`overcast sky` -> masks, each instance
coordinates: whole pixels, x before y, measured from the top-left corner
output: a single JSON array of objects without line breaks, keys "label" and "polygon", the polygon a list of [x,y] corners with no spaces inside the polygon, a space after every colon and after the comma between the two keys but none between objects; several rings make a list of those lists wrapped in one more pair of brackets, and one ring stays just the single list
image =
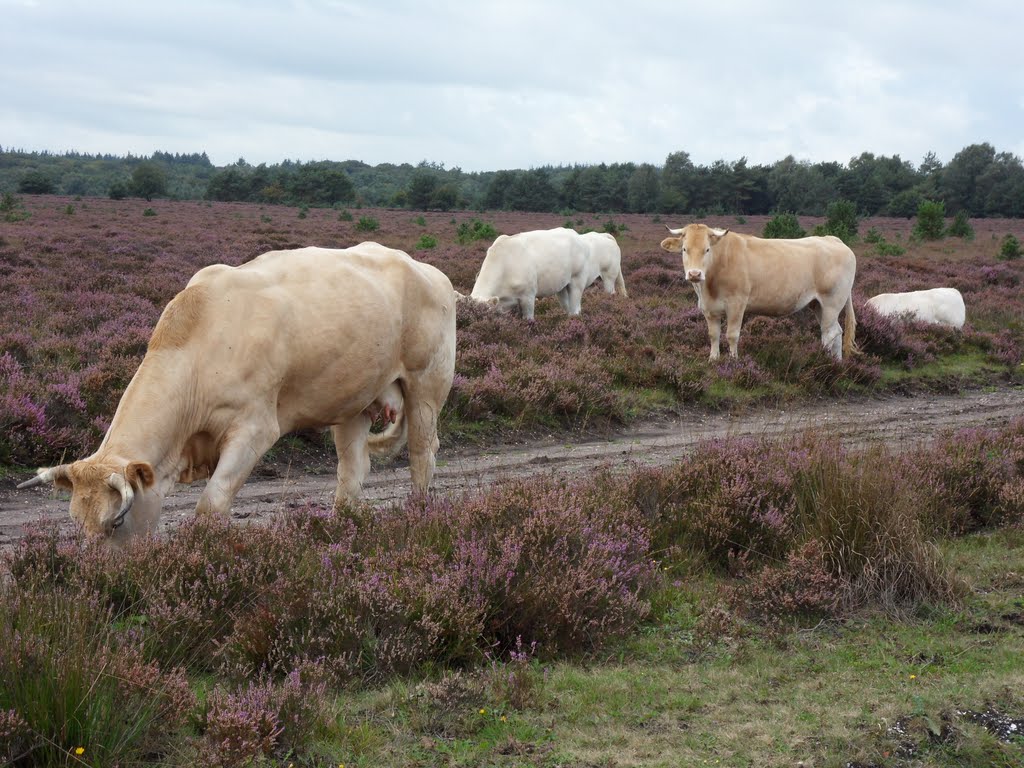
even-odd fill
[{"label": "overcast sky", "polygon": [[900,156],[916,165],[932,150],[944,164],[968,144],[988,142],[998,150],[1024,156],[1024,3],[1019,0],[803,2],[759,0],[674,1],[494,0],[366,0],[127,1],[0,0],[0,147],[17,149],[148,155],[154,151],[207,152],[213,164],[356,159],[372,164],[430,161],[477,171],[597,162],[663,162],[669,152],[685,150],[698,165],[747,157],[751,164],[772,163],[791,154],[802,160],[846,162],[862,152]]}]

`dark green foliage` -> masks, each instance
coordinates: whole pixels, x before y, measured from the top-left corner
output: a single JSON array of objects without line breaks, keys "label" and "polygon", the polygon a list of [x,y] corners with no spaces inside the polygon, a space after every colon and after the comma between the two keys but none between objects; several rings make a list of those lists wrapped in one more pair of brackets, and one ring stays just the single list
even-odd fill
[{"label": "dark green foliage", "polygon": [[899,217],[909,219],[915,216],[922,201],[924,199],[921,193],[915,189],[911,189],[900,192],[893,196],[888,205],[887,211],[889,216]]},{"label": "dark green foliage", "polygon": [[913,235],[917,238],[923,240],[939,240],[944,236],[945,228],[945,204],[937,201],[923,200],[918,209],[917,220],[913,229]]},{"label": "dark green foliage", "polygon": [[876,244],[884,242],[884,238],[880,232],[873,226],[863,237],[864,242],[870,244]]},{"label": "dark green foliage", "polygon": [[152,208],[146,208],[143,212],[143,217],[153,217],[157,216],[157,212]]},{"label": "dark green foliage", "polygon": [[416,249],[431,249],[437,247],[437,239],[433,235],[427,234],[420,235],[420,237],[416,245]]},{"label": "dark green foliage", "polygon": [[116,181],[110,185],[108,192],[109,198],[113,200],[123,200],[129,195],[129,189],[127,183],[120,181]]},{"label": "dark green foliage", "polygon": [[372,217],[360,217],[355,226],[355,230],[362,232],[371,232],[379,229],[379,224],[378,220]]},{"label": "dark green foliage", "polygon": [[47,174],[41,171],[30,171],[24,175],[18,184],[18,191],[27,194],[53,194],[56,190],[56,186],[52,178]]},{"label": "dark green foliage", "polygon": [[998,258],[1002,260],[1016,260],[1021,258],[1022,254],[1022,249],[1019,240],[1012,234],[1006,234],[1001,242]]},{"label": "dark green foliage", "polygon": [[848,243],[857,235],[858,227],[857,207],[853,201],[840,199],[829,203],[826,210],[826,220],[823,225],[815,229],[815,234],[828,235],[833,235]]},{"label": "dark green foliage", "polygon": [[799,221],[796,215],[792,213],[780,213],[775,215],[766,223],[762,233],[763,238],[780,239],[798,239],[806,236],[806,231],[800,226]]},{"label": "dark green foliage", "polygon": [[342,210],[338,216],[338,221],[353,221],[354,219],[353,215],[350,211],[346,210]]},{"label": "dark green foliage", "polygon": [[969,240],[974,239],[974,230],[970,223],[966,211],[960,209],[955,216],[953,222],[948,228],[946,233],[951,236],[958,237]]}]

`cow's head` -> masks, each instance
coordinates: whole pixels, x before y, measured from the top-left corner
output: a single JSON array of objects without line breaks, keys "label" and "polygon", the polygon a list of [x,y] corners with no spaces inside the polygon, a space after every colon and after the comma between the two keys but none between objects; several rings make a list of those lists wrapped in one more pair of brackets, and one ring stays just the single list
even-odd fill
[{"label": "cow's head", "polygon": [[[72,463],[38,470],[36,476],[17,487],[24,488],[52,482],[56,487],[71,491],[70,516],[81,525],[87,535],[118,541],[135,532],[152,530],[156,521],[150,503],[139,503],[136,499],[154,486],[154,472],[152,466],[145,462],[110,461],[91,458]],[[159,515],[159,501],[155,513]]]},{"label": "cow's head", "polygon": [[673,236],[664,239],[660,246],[667,251],[681,254],[686,279],[695,285],[704,281],[713,264],[713,247],[727,234],[728,230],[710,228],[702,224],[692,224],[679,229],[668,229]]}]

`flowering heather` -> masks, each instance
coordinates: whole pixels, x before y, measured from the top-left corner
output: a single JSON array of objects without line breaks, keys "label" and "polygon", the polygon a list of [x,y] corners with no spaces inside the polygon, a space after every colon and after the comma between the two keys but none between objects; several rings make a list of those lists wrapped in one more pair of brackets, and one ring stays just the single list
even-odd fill
[{"label": "flowering heather", "polygon": [[[960,335],[912,325],[884,329],[869,315],[860,327],[867,356],[841,365],[827,364],[816,355],[818,331],[810,311],[781,319],[750,318],[744,330],[740,363],[709,365],[707,329],[675,258],[658,247],[665,225],[646,215],[624,215],[618,236],[630,298],[607,296],[596,287],[585,293],[581,318],[567,317],[553,297],[539,301],[534,324],[460,305],[456,386],[444,415],[442,434],[521,428],[573,428],[623,421],[669,399],[718,405],[742,392],[769,399],[804,392],[825,394],[878,385],[881,365],[912,369],[949,353],[975,353],[1015,373],[1024,347],[1024,304],[1019,289],[1024,263],[997,261],[991,242],[1008,231],[1024,237],[1024,222],[980,219],[973,242],[909,243],[904,257],[879,256],[872,244],[854,243],[858,258],[857,305],[875,293],[947,285],[959,288],[967,302],[968,328]],[[24,196],[28,219],[0,224],[0,463],[37,465],[84,455],[96,446],[145,351],[148,337],[163,307],[198,269],[211,263],[240,264],[265,251],[311,245],[346,248],[369,237],[412,254],[447,273],[458,290],[468,294],[489,242],[458,243],[458,225],[479,218],[504,233],[563,225],[564,216],[504,212],[443,214],[372,210],[380,228],[367,236],[331,209],[310,209],[304,219],[287,207],[249,204],[91,199],[75,202],[76,216],[65,215],[68,198]],[[863,221],[890,239],[907,239],[910,229],[901,219]],[[743,223],[719,216],[708,223],[754,234],[762,231],[765,217],[750,217]],[[584,213],[576,217],[577,228],[601,230],[606,217]],[[426,251],[414,247],[424,232],[435,238],[438,246]],[[151,206],[158,216],[142,215]]]}]

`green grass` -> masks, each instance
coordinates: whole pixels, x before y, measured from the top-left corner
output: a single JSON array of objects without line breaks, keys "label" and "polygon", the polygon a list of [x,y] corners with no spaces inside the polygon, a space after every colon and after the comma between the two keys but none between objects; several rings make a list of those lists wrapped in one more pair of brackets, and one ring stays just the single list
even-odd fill
[{"label": "green grass", "polygon": [[917,383],[924,385],[942,384],[951,387],[963,386],[973,383],[980,384],[991,380],[993,376],[1005,374],[1006,368],[990,361],[982,350],[972,350],[965,352],[946,355],[932,362],[926,363],[909,370],[893,365],[883,367],[879,388],[884,388]]},{"label": "green grass", "polygon": [[[1004,530],[945,542],[943,554],[972,586],[972,594],[961,611],[936,609],[902,620],[867,614],[846,622],[774,632],[739,622],[719,634],[702,631],[702,615],[718,603],[722,582],[706,576],[663,589],[654,602],[656,618],[642,631],[596,658],[560,661],[544,669],[531,669],[537,686],[528,707],[513,709],[487,686],[496,674],[487,670],[463,673],[482,681],[477,695],[450,707],[432,707],[422,684],[407,679],[339,698],[339,760],[349,766],[449,765],[454,766],[790,766],[798,763],[837,768],[853,761],[882,766],[1024,765],[1024,739],[1004,745],[980,727],[953,715],[957,708],[983,709],[990,705],[1015,718],[1024,717],[1024,627],[1005,617],[1024,612],[1024,530]],[[918,763],[897,757],[913,743]],[[887,730],[902,719],[905,736]]]}]

